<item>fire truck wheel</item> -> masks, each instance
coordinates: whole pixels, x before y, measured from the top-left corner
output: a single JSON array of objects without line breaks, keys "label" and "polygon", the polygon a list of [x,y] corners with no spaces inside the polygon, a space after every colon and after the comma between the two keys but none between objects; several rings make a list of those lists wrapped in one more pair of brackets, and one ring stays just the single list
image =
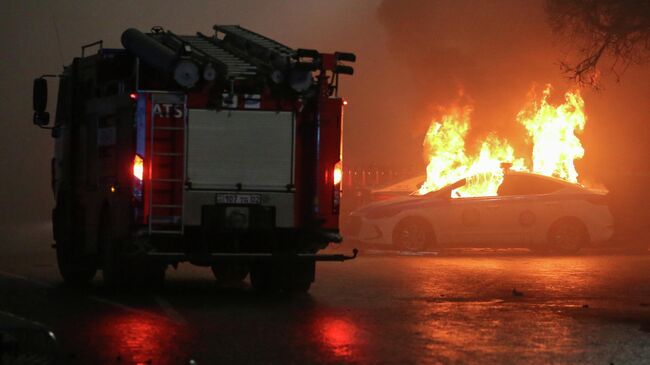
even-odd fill
[{"label": "fire truck wheel", "polygon": [[584,225],[578,219],[572,218],[564,218],[555,222],[549,229],[548,237],[550,245],[555,252],[562,254],[573,254],[577,252],[588,243],[589,239],[588,233]]},{"label": "fire truck wheel", "polygon": [[73,243],[75,241],[63,241],[57,241],[56,250],[58,267],[61,275],[67,284],[78,285],[83,285],[88,283],[93,279],[96,274],[97,269],[95,261],[93,258],[83,254],[80,250],[79,245]]},{"label": "fire truck wheel", "polygon": [[313,260],[308,262],[297,262],[290,265],[282,277],[283,279],[282,289],[286,292],[293,293],[304,293],[308,292],[315,276],[315,266],[316,264]]},{"label": "fire truck wheel", "polygon": [[315,262],[302,262],[298,263],[279,263],[275,264],[269,263],[259,263],[252,265],[250,275],[252,285],[254,289],[263,292],[277,292],[282,291],[286,293],[303,293],[309,290],[314,278],[315,268]]},{"label": "fire truck wheel", "polygon": [[311,286],[312,282],[311,280],[300,279],[298,280],[293,280],[285,283],[283,287],[284,292],[295,293],[304,293],[308,292]]},{"label": "fire truck wheel", "polygon": [[414,252],[417,252],[432,248],[434,246],[435,238],[433,230],[430,224],[423,219],[419,218],[406,218],[397,224],[393,232],[393,245],[399,250]]},{"label": "fire truck wheel", "polygon": [[164,284],[167,265],[155,262],[144,262],[130,261],[128,267],[128,274],[131,279],[132,286],[153,289],[162,287]]},{"label": "fire truck wheel", "polygon": [[124,258],[121,242],[114,238],[110,224],[107,219],[102,219],[98,238],[103,280],[106,287],[114,289],[120,287],[129,282],[128,277],[128,269],[127,264]]},{"label": "fire truck wheel", "polygon": [[245,280],[249,273],[249,270],[247,266],[242,264],[222,263],[210,267],[217,281],[226,283],[229,282],[237,282]]},{"label": "fire truck wheel", "polygon": [[256,263],[251,266],[250,275],[250,279],[252,287],[256,290],[262,292],[267,292],[272,290],[274,286],[274,280],[272,266],[267,263]]}]

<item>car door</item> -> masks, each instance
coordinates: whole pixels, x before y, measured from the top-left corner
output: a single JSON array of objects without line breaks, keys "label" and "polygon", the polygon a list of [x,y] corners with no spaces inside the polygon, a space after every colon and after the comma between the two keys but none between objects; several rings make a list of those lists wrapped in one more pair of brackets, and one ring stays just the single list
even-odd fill
[{"label": "car door", "polygon": [[563,188],[563,185],[546,177],[527,173],[512,173],[505,175],[504,180],[498,190],[498,197],[501,201],[501,206],[498,214],[502,222],[499,227],[500,233],[496,235],[501,243],[509,246],[521,244],[528,245],[536,234],[536,230],[542,222],[548,220],[548,216],[562,209],[561,204],[552,193]]},{"label": "car door", "polygon": [[492,243],[498,240],[497,235],[501,234],[499,228],[502,223],[498,214],[501,209],[499,201],[493,197],[458,197],[460,198],[449,198],[447,204],[438,208],[439,212],[437,215],[437,237],[442,245],[453,247],[481,247]]}]

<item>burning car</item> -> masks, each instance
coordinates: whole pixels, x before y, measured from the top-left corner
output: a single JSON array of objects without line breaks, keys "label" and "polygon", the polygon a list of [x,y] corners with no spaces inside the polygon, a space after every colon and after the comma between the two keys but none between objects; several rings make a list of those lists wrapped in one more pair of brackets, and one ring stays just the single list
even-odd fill
[{"label": "burning car", "polygon": [[464,193],[464,189],[479,181],[487,179],[494,181],[494,176],[475,175],[422,195],[413,195],[372,203],[351,213],[347,229],[348,238],[364,243],[388,246],[399,250],[418,251],[457,247],[524,247],[541,252],[574,253],[586,246],[603,243],[613,235],[613,218],[608,208],[606,192],[587,188],[561,179],[534,173],[507,170],[496,177],[499,182],[495,195],[479,196]]}]

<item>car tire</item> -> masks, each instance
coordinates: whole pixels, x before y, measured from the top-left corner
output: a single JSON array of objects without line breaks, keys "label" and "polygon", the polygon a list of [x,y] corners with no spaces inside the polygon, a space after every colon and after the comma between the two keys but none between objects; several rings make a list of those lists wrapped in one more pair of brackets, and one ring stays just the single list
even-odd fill
[{"label": "car tire", "polygon": [[398,223],[393,232],[393,244],[396,249],[411,252],[417,252],[433,248],[435,245],[435,237],[432,226],[423,219],[415,218],[407,218]]},{"label": "car tire", "polygon": [[548,234],[549,246],[553,251],[562,254],[575,254],[583,247],[587,245],[589,241],[589,235],[583,223],[577,219],[573,218],[562,218],[550,226]]}]

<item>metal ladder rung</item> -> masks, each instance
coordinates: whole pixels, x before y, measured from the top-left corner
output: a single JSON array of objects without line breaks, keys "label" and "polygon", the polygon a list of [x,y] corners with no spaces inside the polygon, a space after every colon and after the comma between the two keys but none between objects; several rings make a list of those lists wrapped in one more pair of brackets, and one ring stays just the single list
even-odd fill
[{"label": "metal ladder rung", "polygon": [[169,179],[160,178],[156,179],[151,179],[152,182],[183,182],[183,179]]},{"label": "metal ladder rung", "polygon": [[164,127],[155,127],[154,130],[183,130],[186,128],[182,127],[168,127],[162,126]]},{"label": "metal ladder rung", "polygon": [[161,152],[153,152],[154,156],[183,156],[183,153],[179,153]]}]

